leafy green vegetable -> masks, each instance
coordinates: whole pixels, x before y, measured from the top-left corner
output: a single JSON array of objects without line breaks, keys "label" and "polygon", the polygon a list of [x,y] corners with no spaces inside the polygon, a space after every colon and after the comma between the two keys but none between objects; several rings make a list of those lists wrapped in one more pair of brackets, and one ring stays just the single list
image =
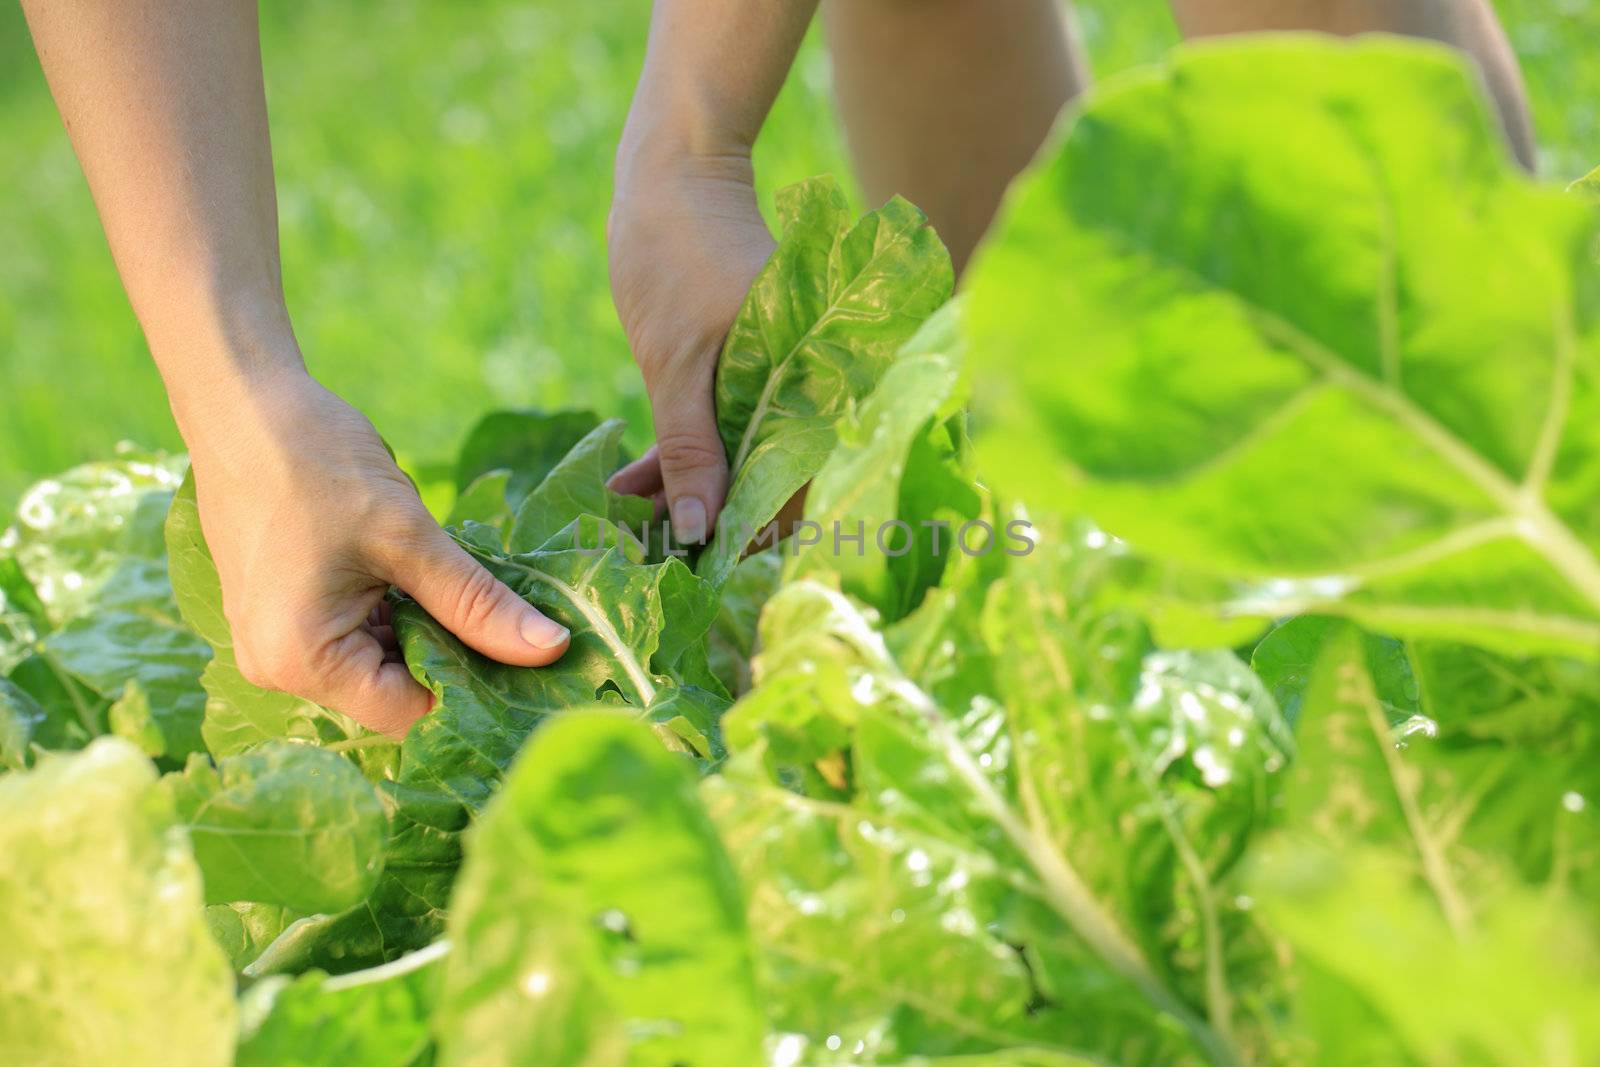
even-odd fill
[{"label": "leafy green vegetable", "polygon": [[148,759],[123,740],[108,738],[95,741],[80,754],[53,758],[32,770],[0,776],[0,855],[0,943],[5,944],[6,964],[0,968],[0,1061],[18,1064],[124,1064],[130,1066],[220,1067],[230,1062],[234,1025],[232,986],[226,963],[202,921],[199,874]]},{"label": "leafy green vegetable", "polygon": [[1597,299],[1589,253],[1596,217],[1583,204],[1533,184],[1509,162],[1474,77],[1448,52],[1390,39],[1346,44],[1302,37],[1179,50],[1167,64],[1095,95],[1075,115],[1062,142],[1016,189],[971,272],[969,305],[981,458],[1007,489],[1039,502],[1071,498],[1140,550],[1234,580],[1222,612],[1282,615],[1317,607],[1348,613],[1384,630],[1437,634],[1516,650],[1550,648],[1592,654],[1600,644],[1600,513],[1595,510]]},{"label": "leafy green vegetable", "polygon": [[624,527],[641,527],[652,519],[653,505],[646,499],[616,494],[605,487],[605,482],[619,466],[619,449],[624,426],[621,420],[611,419],[597,427],[576,444],[523,499],[507,532],[507,548],[513,553],[535,551],[577,519],[586,516],[610,520]]},{"label": "leafy green vegetable", "polygon": [[757,1064],[764,1030],[739,888],[714,828],[698,802],[694,774],[643,728],[614,713],[571,713],[542,730],[507,780],[505,789],[473,833],[473,854],[464,867],[450,925],[451,949],[438,1019],[442,1064]]},{"label": "leafy green vegetable", "polygon": [[717,686],[704,668],[683,673],[686,650],[702,640],[715,612],[715,594],[677,559],[651,565],[631,560],[623,547],[614,546],[597,553],[583,548],[554,546],[522,555],[496,555],[467,543],[468,550],[499,579],[572,632],[571,645],[558,663],[535,671],[508,667],[471,652],[412,602],[397,606],[394,625],[414,675],[437,694],[437,709],[414,726],[403,747],[400,783],[432,790],[478,813],[531,730],[555,710],[591,703],[608,693],[642,710],[654,702],[661,691],[681,682]]},{"label": "leafy green vegetable", "polygon": [[377,968],[330,978],[314,970],[294,979],[276,975],[253,985],[240,1002],[241,1030],[236,1067],[410,1067],[421,1062],[431,1044],[429,1021],[446,946],[444,942]]},{"label": "leafy green vegetable", "polygon": [[[954,541],[965,521],[977,518],[981,505],[977,489],[956,470],[946,427],[933,424],[955,390],[958,368],[948,353],[957,345],[953,307],[939,313],[906,345],[868,398],[838,423],[839,442],[814,479],[806,497],[805,518],[817,524],[815,546],[798,547],[792,576],[826,570],[838,573],[844,590],[879,609],[890,620],[906,615],[937,580],[947,557],[959,551]],[[932,523],[944,522],[942,545],[934,544]]]},{"label": "leafy green vegetable", "polygon": [[[830,1034],[871,1043],[877,1056],[973,1052],[1023,1046],[1116,1057],[1119,1062],[1174,1062],[1197,1056],[1232,1063],[1257,1039],[1247,1024],[1271,990],[1269,953],[1225,888],[1250,829],[1265,815],[1283,736],[1270,698],[1240,663],[1152,661],[1148,683],[1160,696],[1134,699],[1143,639],[1138,629],[1070,605],[1043,559],[1036,570],[997,589],[988,641],[1007,647],[1015,682],[948,714],[895,662],[870,622],[838,592],[803,581],[784,588],[765,612],[756,690],[729,713],[728,735],[743,768],[706,783],[707,794],[752,898],[750,917],[777,992],[779,1027],[821,1042]],[[1201,701],[1234,713],[1216,739],[1185,734],[1187,709]],[[859,947],[846,962],[819,948],[844,942]],[[926,958],[948,961],[934,970],[916,965]]]},{"label": "leafy green vegetable", "polygon": [[46,712],[27,692],[7,679],[0,678],[0,770],[20,770],[32,764],[31,746],[37,732],[46,719]]},{"label": "leafy green vegetable", "polygon": [[32,487],[21,502],[13,531],[14,559],[0,578],[7,609],[16,611],[7,627],[16,643],[11,659],[33,657],[36,666],[24,672],[13,668],[13,680],[30,688],[35,698],[47,704],[56,696],[91,735],[104,729],[101,710],[135,681],[147,702],[147,727],[141,744],[153,755],[179,758],[202,747],[200,732],[203,698],[198,679],[209,658],[208,648],[181,623],[169,583],[160,529],[181,469],[181,460],[130,455],[120,461],[84,465]]},{"label": "leafy green vegetable", "polygon": [[531,411],[498,411],[485,416],[470,431],[459,454],[455,475],[458,492],[465,494],[481,477],[502,469],[508,473],[505,497],[509,510],[514,514],[523,499],[577,443],[597,427],[600,421],[592,412],[576,411],[545,414]]},{"label": "leafy green vegetable", "polygon": [[[1562,779],[1572,772],[1535,762],[1530,752],[1505,745],[1451,745],[1449,731],[1420,716],[1393,727],[1378,696],[1381,674],[1404,662],[1391,656],[1374,662],[1371,643],[1347,623],[1329,628],[1305,688],[1297,773],[1286,793],[1285,834],[1261,854],[1254,887],[1273,923],[1314,969],[1299,1007],[1311,1040],[1330,1040],[1351,1021],[1329,1006],[1353,999],[1419,1062],[1540,1062],[1556,1057],[1585,1063],[1600,1051],[1600,1026],[1592,1009],[1592,993],[1600,981],[1600,947],[1571,881],[1575,857],[1592,856],[1600,840],[1600,823]],[[1354,992],[1306,1004],[1332,982]],[[1554,844],[1539,864],[1526,863],[1526,853]],[[1545,882],[1538,895],[1517,873]],[[1538,830],[1555,826],[1554,842]],[[1506,974],[1525,976],[1511,988]]]},{"label": "leafy green vegetable", "polygon": [[[1019,190],[977,272],[964,326],[935,237],[902,201],[856,222],[826,181],[784,194],[785,239],[742,310],[717,386],[736,516],[758,527],[803,483],[819,542],[743,559],[737,542],[705,549],[693,570],[631,535],[649,508],[604,488],[621,457],[622,425],[581,414],[496,413],[472,432],[460,463],[411,463],[442,512],[455,470],[454,536],[490,571],[574,632],[568,655],[546,668],[516,669],[475,655],[398,592],[394,621],[408,664],[438,703],[401,745],[239,678],[191,485],[176,492],[166,526],[175,595],[155,535],[178,464],[137,457],[79,470],[32,493],[0,556],[0,940],[0,1057],[21,1062],[228,1062],[313,1065],[497,1063],[914,1067],[1590,1063],[1599,1056],[1600,878],[1600,615],[1581,559],[1600,542],[1591,498],[1595,284],[1588,208],[1511,174],[1460,65],[1415,45],[1291,40],[1200,47],[1093,95]],[[1023,550],[971,553],[949,527],[1029,525]],[[970,387],[988,472],[1020,500],[987,489],[959,406]]]},{"label": "leafy green vegetable", "polygon": [[184,771],[164,778],[181,821],[187,826],[209,903],[251,901],[306,912],[335,912],[367,898],[381,869],[388,823],[380,799],[353,764],[337,755],[307,745],[270,742],[243,754],[225,758],[215,768],[203,757],[193,755]]},{"label": "leafy green vegetable", "polygon": [[718,520],[725,530],[702,556],[697,571],[718,585],[725,581],[746,546],[725,531],[759,533],[824,464],[835,440],[834,424],[850,401],[864,399],[918,327],[949,298],[954,279],[948,255],[920,212],[899,197],[855,222],[842,192],[832,179],[815,179],[779,192],[777,206],[783,232],[776,251],[754,283],[731,328],[719,362],[715,386],[718,424],[732,471],[726,504]]}]

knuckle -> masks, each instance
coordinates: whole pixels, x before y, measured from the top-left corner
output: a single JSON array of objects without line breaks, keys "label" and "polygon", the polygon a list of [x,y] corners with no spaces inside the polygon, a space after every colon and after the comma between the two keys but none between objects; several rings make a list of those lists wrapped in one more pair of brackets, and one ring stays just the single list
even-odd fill
[{"label": "knuckle", "polygon": [[463,578],[456,592],[456,618],[467,628],[476,629],[488,623],[502,606],[502,596],[501,587],[494,577],[480,567],[473,567]]},{"label": "knuckle", "polygon": [[661,432],[657,442],[662,467],[677,470],[690,470],[716,467],[725,461],[720,441],[713,437],[707,437],[685,431],[668,431]]}]

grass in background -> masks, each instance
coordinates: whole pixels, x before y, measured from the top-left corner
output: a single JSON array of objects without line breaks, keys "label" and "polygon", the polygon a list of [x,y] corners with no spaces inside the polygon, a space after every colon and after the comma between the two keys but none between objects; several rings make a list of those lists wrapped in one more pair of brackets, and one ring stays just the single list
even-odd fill
[{"label": "grass in background", "polygon": [[[282,219],[286,286],[300,341],[315,375],[366,412],[401,454],[418,460],[450,454],[474,417],[495,406],[586,407],[627,418],[635,447],[649,438],[648,409],[608,296],[603,238],[612,153],[643,52],[647,0],[446,3],[368,0],[332,5],[267,5],[263,35]],[[11,501],[29,480],[107,453],[119,439],[179,449],[158,379],[118,283],[85,186],[36,65],[17,4],[0,5],[0,209],[0,437],[0,500]],[[1600,159],[1596,138],[1600,71],[1585,43],[1600,40],[1600,6],[1593,0],[1501,0],[1525,64],[1550,174],[1572,178]],[[758,147],[757,174],[763,192],[819,172],[848,173],[828,102],[826,57],[810,40]],[[1099,76],[1155,57],[1177,36],[1162,0],[1085,0],[1077,14]]]}]

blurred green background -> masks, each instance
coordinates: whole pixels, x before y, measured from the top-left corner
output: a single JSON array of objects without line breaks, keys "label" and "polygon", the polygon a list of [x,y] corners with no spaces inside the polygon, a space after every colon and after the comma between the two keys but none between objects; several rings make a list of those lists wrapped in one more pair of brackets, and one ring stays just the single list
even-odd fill
[{"label": "blurred green background", "polygon": [[[281,210],[286,287],[299,338],[315,375],[366,412],[402,455],[415,461],[450,455],[475,416],[496,406],[586,407],[627,418],[634,446],[648,440],[648,408],[609,300],[603,242],[612,152],[642,56],[647,0],[346,1],[340,4],[263,4],[263,38]],[[110,452],[118,440],[179,449],[162,392],[113,270],[88,194],[37,66],[18,5],[0,4],[0,341],[0,501],[10,502],[34,478]],[[1498,0],[1528,78],[1547,176],[1569,181],[1600,160],[1600,0]],[[849,172],[828,103],[826,55],[811,40],[758,146],[756,166],[762,193],[818,172]],[[1075,13],[1099,77],[1156,56],[1177,38],[1163,0],[1080,0]]]}]

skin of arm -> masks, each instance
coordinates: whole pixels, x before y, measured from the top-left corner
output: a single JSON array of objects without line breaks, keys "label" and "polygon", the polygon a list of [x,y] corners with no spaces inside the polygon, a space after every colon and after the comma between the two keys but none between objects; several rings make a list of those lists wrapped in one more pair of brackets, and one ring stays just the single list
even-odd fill
[{"label": "skin of arm", "polygon": [[280,276],[275,197],[255,0],[24,0],[24,9],[42,66],[94,197],[117,267],[165,384],[177,425],[191,452],[204,533],[216,561],[240,670],[257,685],[285,690],[349,714],[369,727],[398,735],[431,707],[431,694],[411,679],[396,650],[383,599],[391,585],[404,589],[469,646],[503,662],[535,667],[557,659],[568,643],[566,630],[537,612],[470,558],[434,522],[366,419],[309,377],[291,328]]},{"label": "skin of arm", "polygon": [[724,501],[728,483],[727,459],[715,424],[714,376],[723,341],[749,287],[775,245],[760,214],[752,184],[751,149],[815,11],[815,0],[657,0],[653,9],[646,59],[618,150],[608,238],[611,285],[617,310],[651,399],[657,439],[654,448],[613,477],[614,490],[652,497],[668,506],[677,538],[687,543],[703,543]]},{"label": "skin of arm", "polygon": [[[835,93],[858,174],[871,203],[899,192],[925,210],[961,268],[991,222],[1005,188],[1043,143],[1062,104],[1088,84],[1087,72],[1055,0],[827,0],[823,7],[834,64]],[[1505,131],[1519,161],[1531,169],[1535,150],[1520,72],[1488,0],[1170,0],[1175,17],[1186,37],[1198,37],[1268,30],[1316,30],[1340,34],[1381,31],[1435,39],[1462,49],[1477,61],[1494,96]]]},{"label": "skin of arm", "polygon": [[835,95],[859,179],[870,203],[882,202],[897,192],[924,210],[949,250],[958,275],[991,222],[1007,185],[1031,160],[1065,103],[1088,85],[1088,69],[1054,0],[827,0],[823,12],[833,63]]}]

